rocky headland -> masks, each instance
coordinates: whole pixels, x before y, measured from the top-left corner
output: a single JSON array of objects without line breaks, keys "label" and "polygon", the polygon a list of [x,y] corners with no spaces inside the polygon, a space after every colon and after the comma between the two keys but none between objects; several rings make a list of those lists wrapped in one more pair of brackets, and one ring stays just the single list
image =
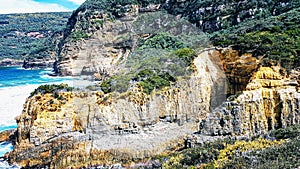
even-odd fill
[{"label": "rocky headland", "polygon": [[22,60],[8,59],[3,59],[1,60],[0,61],[0,65],[1,67],[12,66],[22,66],[23,62]]},{"label": "rocky headland", "polygon": [[[145,162],[153,156],[186,148],[188,139],[191,144],[198,144],[221,138],[250,138],[254,136],[267,134],[271,130],[288,127],[299,123],[299,102],[300,96],[298,82],[283,75],[279,66],[266,67],[262,66],[252,75],[245,89],[236,96],[228,98],[220,105],[212,109],[213,98],[218,96],[212,92],[216,89],[216,84],[224,82],[218,80],[224,78],[224,73],[217,64],[213,64],[210,59],[212,55],[221,55],[228,52],[235,52],[230,49],[223,49],[227,52],[221,52],[215,49],[210,49],[199,54],[194,60],[196,71],[188,80],[181,80],[177,82],[177,86],[169,87],[154,92],[149,95],[144,93],[142,88],[135,86],[125,93],[111,93],[105,94],[101,92],[65,92],[42,94],[35,95],[27,99],[22,115],[16,118],[18,126],[14,151],[8,155],[10,162],[16,162],[23,167],[78,168],[91,166],[110,165],[120,163],[124,166],[129,167],[139,162]],[[242,70],[248,69],[243,66]]]},{"label": "rocky headland", "polygon": [[[194,147],[211,145],[207,150],[200,147],[196,159],[201,159],[194,167],[204,168],[212,166],[220,169],[233,161],[228,157],[238,153],[237,158],[255,158],[250,153],[282,145],[287,146],[291,145],[297,148],[298,128],[292,127],[300,123],[300,102],[299,70],[296,66],[286,69],[277,62],[266,60],[265,55],[257,55],[248,50],[243,52],[232,47],[215,47],[209,43],[205,33],[198,31],[216,31],[224,28],[226,22],[236,25],[243,21],[254,17],[257,10],[265,11],[265,4],[260,1],[255,5],[259,8],[244,8],[237,10],[234,6],[244,6],[246,2],[235,2],[199,7],[195,1],[160,1],[132,3],[126,1],[117,3],[89,0],[73,13],[58,45],[58,58],[54,65],[57,75],[89,76],[96,81],[95,85],[71,91],[65,86],[54,87],[45,86],[36,91],[26,100],[22,114],[16,118],[18,127],[12,138],[14,138],[14,150],[4,157],[11,163],[15,163],[25,168],[86,168],[98,166],[106,167],[111,166],[130,168],[181,168],[189,165],[186,155],[177,152],[192,153]],[[288,4],[281,4],[285,10],[276,10],[279,4],[273,4],[273,15],[277,15],[290,9]],[[282,136],[281,128],[289,130],[287,135]],[[190,22],[179,20],[183,17],[188,18]],[[270,135],[274,130],[279,130],[278,134]],[[236,14],[226,13],[227,9]],[[207,17],[215,12],[214,17]],[[196,156],[189,157],[190,161]],[[180,161],[185,164],[180,166]]]}]

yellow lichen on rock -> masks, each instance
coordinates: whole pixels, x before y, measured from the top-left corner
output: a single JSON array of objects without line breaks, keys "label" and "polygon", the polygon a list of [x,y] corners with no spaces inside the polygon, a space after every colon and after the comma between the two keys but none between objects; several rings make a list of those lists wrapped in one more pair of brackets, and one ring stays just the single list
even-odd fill
[{"label": "yellow lichen on rock", "polygon": [[275,67],[260,67],[257,72],[255,72],[246,88],[248,90],[253,90],[264,87],[265,88],[279,87],[283,86],[283,84],[285,77],[284,77],[277,71],[281,68],[273,66]]},{"label": "yellow lichen on rock", "polygon": [[276,141],[278,140],[272,141],[265,139],[259,138],[259,139],[252,141],[247,142],[245,141],[237,141],[233,144],[226,145],[226,147],[222,150],[221,150],[219,155],[218,156],[217,160],[213,161],[215,162],[213,163],[216,168],[222,168],[226,163],[230,162],[231,157],[237,154],[238,153],[248,152],[249,151],[262,150],[266,148],[268,148],[272,146],[280,145],[286,142],[286,140],[284,140]]},{"label": "yellow lichen on rock", "polygon": [[258,71],[256,72],[254,76],[255,76],[256,79],[262,79],[277,80],[281,80],[283,78],[280,74],[270,67],[260,67]]},{"label": "yellow lichen on rock", "polygon": [[179,165],[181,160],[183,159],[183,155],[181,154],[174,156],[170,158],[167,162],[163,164],[163,168],[166,169],[172,169]]}]

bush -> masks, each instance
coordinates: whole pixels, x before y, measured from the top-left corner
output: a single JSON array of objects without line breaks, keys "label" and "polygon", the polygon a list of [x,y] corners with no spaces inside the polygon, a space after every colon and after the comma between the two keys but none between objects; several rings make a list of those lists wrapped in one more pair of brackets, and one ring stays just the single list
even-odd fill
[{"label": "bush", "polygon": [[291,126],[284,129],[283,128],[273,131],[272,131],[270,135],[276,138],[277,139],[281,139],[294,138],[298,136],[300,136],[300,124],[292,126]]},{"label": "bush", "polygon": [[184,60],[186,64],[190,66],[192,62],[196,56],[196,54],[194,50],[190,48],[181,48],[183,49],[179,49],[174,52],[175,56],[177,56],[179,58]]},{"label": "bush", "polygon": [[299,133],[300,129],[300,124],[292,126],[285,129],[279,129],[270,133],[278,139],[289,139],[287,140],[282,140],[264,139],[260,138],[256,139],[252,138],[252,141],[232,140],[231,139],[219,140],[212,142],[199,145],[193,148],[189,148],[172,154],[168,156],[158,157],[164,166],[184,168],[202,167],[206,169],[221,168],[231,169],[234,168],[256,168],[260,169],[269,168],[275,169],[286,168],[297,168],[300,164],[299,158],[300,154],[298,150],[300,146],[300,137]]},{"label": "bush", "polygon": [[149,39],[144,42],[139,42],[142,43],[139,49],[153,48],[162,49],[167,49],[172,50],[181,48],[185,47],[184,43],[179,40],[179,39],[172,35],[168,33],[158,33]]},{"label": "bush", "polygon": [[57,85],[53,84],[49,85],[48,84],[46,85],[42,85],[40,86],[31,93],[30,96],[31,97],[40,93],[40,94],[45,95],[43,94],[51,93],[56,97],[58,97],[58,92],[68,92],[73,90],[75,88],[71,87],[70,87],[66,84],[61,84]]},{"label": "bush", "polygon": [[77,32],[72,32],[72,39],[75,41],[87,38],[89,38],[89,35],[83,31],[75,31]]},{"label": "bush", "polygon": [[175,82],[176,80],[176,78],[175,78],[169,74],[170,73],[164,72],[156,73],[155,71],[147,69],[143,70],[141,70],[135,77],[133,80],[139,82],[139,84],[143,89],[144,92],[148,94],[150,94],[154,89],[158,89],[158,90],[171,85],[171,82]]},{"label": "bush", "polygon": [[102,82],[100,86],[101,89],[105,94],[113,92],[118,92],[120,93],[125,92],[127,91],[129,87],[129,83],[131,79],[131,75],[129,73],[128,75],[124,75],[114,76],[107,79]]},{"label": "bush", "polygon": [[112,86],[111,88],[112,80],[111,79],[107,79],[103,81],[102,82],[100,86],[102,91],[106,94],[112,92]]}]

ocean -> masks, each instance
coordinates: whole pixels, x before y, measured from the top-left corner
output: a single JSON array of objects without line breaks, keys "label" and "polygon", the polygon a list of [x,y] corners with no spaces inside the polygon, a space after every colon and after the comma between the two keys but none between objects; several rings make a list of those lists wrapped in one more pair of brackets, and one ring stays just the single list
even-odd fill
[{"label": "ocean", "polygon": [[[23,103],[24,105],[26,99],[34,89],[43,84],[55,84],[66,83],[72,86],[74,80],[70,77],[53,77],[48,75],[51,71],[50,69],[42,70],[26,70],[22,68],[18,67],[0,67],[0,131],[17,128],[17,125],[15,121],[15,117],[21,114],[23,107]],[[12,150],[13,148],[12,144],[8,142],[3,142],[5,143],[0,143],[0,158],[6,153]],[[19,168],[16,166],[10,166],[5,162],[0,160],[0,169],[5,168]]]}]

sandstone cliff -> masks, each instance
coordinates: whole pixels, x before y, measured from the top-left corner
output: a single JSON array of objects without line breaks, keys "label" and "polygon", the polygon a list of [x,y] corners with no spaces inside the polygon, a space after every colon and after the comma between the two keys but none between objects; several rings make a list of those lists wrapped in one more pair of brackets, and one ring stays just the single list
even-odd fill
[{"label": "sandstone cliff", "polygon": [[[129,91],[123,93],[83,92],[64,92],[57,95],[49,94],[33,96],[26,101],[22,115],[17,118],[18,126],[16,147],[13,152],[8,155],[11,162],[16,162],[22,166],[33,167],[67,168],[72,167],[78,168],[86,166],[109,165],[120,163],[128,167],[139,161],[144,161],[155,155],[165,152],[177,150],[186,146],[186,141],[192,134],[201,133],[196,136],[205,142],[206,136],[252,136],[266,133],[272,129],[283,128],[299,123],[299,98],[298,83],[286,76],[283,70],[276,66],[270,67],[258,66],[256,60],[249,55],[242,56],[238,65],[231,66],[230,58],[238,56],[236,52],[229,48],[227,49],[210,49],[201,51],[194,60],[195,71],[190,78],[179,80],[176,85],[155,91],[149,95],[144,93],[139,86],[132,86]],[[229,97],[225,102],[226,86],[226,75],[230,78],[232,74],[249,70],[250,81],[242,93]],[[298,75],[295,70],[293,77]],[[235,80],[242,84],[242,80]],[[248,65],[253,65],[250,69]],[[257,73],[253,69],[258,69]]]},{"label": "sandstone cliff", "polygon": [[238,95],[231,97],[213,112],[209,114],[208,118],[201,122],[200,129],[200,133],[211,135],[248,135],[248,136],[260,134],[265,134],[270,130],[285,128],[290,125],[299,124],[299,102],[300,94],[297,86],[299,86],[296,80],[288,78],[282,75],[282,70],[278,67],[275,66],[271,67],[260,67],[258,71],[254,73],[250,81],[245,90]]},{"label": "sandstone cliff", "polygon": [[[90,0],[87,1],[73,13],[64,32],[64,36],[59,46],[57,64],[55,64],[55,70],[58,75],[71,75],[92,74],[96,73],[104,75],[113,74],[112,69],[119,62],[134,50],[139,33],[134,31],[133,26],[141,14],[157,12],[162,11],[166,14],[170,14],[178,18],[184,18],[204,32],[212,32],[230,27],[251,19],[261,18],[271,15],[278,15],[300,5],[294,2],[288,3],[276,2],[255,1],[251,2],[241,1],[192,1],[188,0],[180,1],[159,1],[155,0],[147,1],[122,1],[111,2]],[[142,24],[138,26],[144,30],[144,34],[151,34],[155,33],[155,28],[150,32],[145,31],[154,24]],[[168,24],[174,28],[174,25],[166,22],[160,25]]]},{"label": "sandstone cliff", "polygon": [[202,52],[195,58],[194,63],[196,67],[195,73],[188,79],[179,80],[176,86],[167,87],[159,91],[155,91],[149,95],[144,93],[140,87],[136,86],[131,88],[128,92],[120,94],[114,93],[105,94],[101,92],[85,92],[61,93],[56,97],[52,94],[36,95],[28,99],[24,106],[24,110],[21,116],[17,117],[18,126],[16,148],[9,156],[12,163],[13,160],[22,166],[32,167],[47,166],[51,168],[59,168],[87,166],[106,164],[112,164],[115,162],[126,161],[124,164],[130,165],[129,162],[142,160],[166,151],[170,151],[175,149],[184,147],[184,138],[198,130],[198,123],[207,117],[212,104],[217,104],[225,99],[225,93],[219,93],[225,91],[225,76],[220,66],[215,64],[216,58],[213,62],[211,56],[214,50],[207,50]]},{"label": "sandstone cliff", "polygon": [[[99,1],[90,0],[73,13],[59,45],[59,59],[56,64],[56,72],[60,75],[88,75],[101,82],[100,87],[109,78],[124,74],[138,75],[144,65],[133,64],[138,61],[153,65],[145,77],[131,77],[128,83],[129,87],[121,92],[108,90],[80,91],[40,94],[35,95],[27,99],[21,116],[16,118],[18,124],[16,145],[14,151],[6,155],[10,162],[17,162],[20,166],[32,168],[77,168],[120,163],[124,166],[129,167],[140,161],[145,161],[156,155],[188,147],[186,142],[196,135],[203,143],[209,136],[248,137],[266,133],[273,129],[284,128],[291,125],[299,123],[299,73],[295,68],[289,76],[282,68],[271,64],[267,66],[261,63],[262,56],[254,57],[251,53],[241,54],[231,48],[212,48],[204,35],[193,25],[174,21],[183,21],[179,18],[186,17],[203,30],[223,28],[222,22],[230,22],[237,25],[243,13],[245,19],[253,17],[258,8],[265,4],[261,1],[257,4],[255,10],[250,7],[238,12],[234,15],[223,11],[227,11],[236,6],[246,4],[233,2],[212,6],[208,3],[205,7],[201,7],[194,1],[172,1],[162,2],[154,1],[150,3],[137,5],[129,2],[115,3],[103,2],[99,8]],[[180,38],[179,34],[189,37],[187,43],[195,52],[192,56],[184,55],[183,59],[174,59],[177,51],[169,51],[167,41],[161,46],[155,46],[154,50],[135,52],[144,47],[140,43],[153,38],[159,31],[171,33],[171,39],[169,43],[176,44],[172,37]],[[145,86],[141,85],[150,73],[158,73],[154,76],[159,78],[160,73],[164,71],[168,73],[168,68],[177,64],[176,69],[183,70],[182,74],[175,76],[174,80],[147,92]],[[158,13],[162,8],[176,16]],[[209,19],[205,16],[215,12],[219,15]],[[148,61],[146,55],[155,56]],[[190,41],[196,41],[191,46]],[[195,4],[195,8],[188,9]],[[274,8],[274,15],[278,14]],[[161,50],[166,45],[166,50]],[[158,53],[162,51],[163,55]]]}]

